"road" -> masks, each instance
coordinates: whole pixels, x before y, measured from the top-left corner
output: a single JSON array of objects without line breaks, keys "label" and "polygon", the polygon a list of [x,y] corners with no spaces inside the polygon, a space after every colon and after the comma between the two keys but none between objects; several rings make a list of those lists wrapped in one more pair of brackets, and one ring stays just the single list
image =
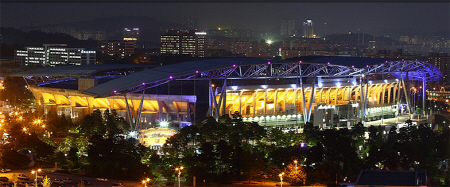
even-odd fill
[{"label": "road", "polygon": [[[67,187],[76,187],[78,182],[81,180],[88,180],[90,184],[86,186],[103,187],[111,187],[113,183],[117,183],[120,181],[116,179],[111,179],[106,182],[98,181],[95,180],[95,178],[78,175],[71,174],[53,173],[49,170],[43,169],[43,171],[38,173],[39,174],[43,174],[47,175],[50,179],[54,180],[55,179],[63,179],[68,178],[72,179],[72,183],[66,183],[62,186]],[[31,182],[35,180],[35,176],[33,173],[32,175],[30,170],[13,170],[12,172],[4,173],[0,173],[0,176],[4,176],[9,178],[9,182],[22,182],[25,180],[20,180],[12,176],[17,176],[20,174],[26,174],[26,176],[30,178],[27,182]],[[136,181],[132,181],[122,180],[121,181],[125,187],[140,187],[145,186],[140,182]],[[63,185],[52,184],[52,186],[61,186]]]}]

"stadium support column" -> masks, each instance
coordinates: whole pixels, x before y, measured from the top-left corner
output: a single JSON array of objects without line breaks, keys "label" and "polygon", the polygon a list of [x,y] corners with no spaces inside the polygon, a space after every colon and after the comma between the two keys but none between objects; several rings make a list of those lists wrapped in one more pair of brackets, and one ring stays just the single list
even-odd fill
[{"label": "stadium support column", "polygon": [[390,83],[388,87],[387,85],[388,91],[388,96],[387,94],[388,100],[388,102],[386,103],[391,104],[390,101],[391,95],[392,83]]},{"label": "stadium support column", "polygon": [[[408,72],[406,72],[406,77],[404,78],[402,77],[403,86],[403,90],[405,95],[405,99],[407,103],[406,102],[407,106],[407,109],[409,113],[410,114],[411,114],[410,103],[409,99],[410,99],[408,92],[409,90],[409,86]],[[408,84],[405,83],[405,81],[408,82]]]},{"label": "stadium support column", "polygon": [[305,88],[302,80],[302,78],[300,78],[301,90],[302,90],[301,95],[302,93],[302,100],[303,120],[305,123],[308,120],[307,117],[306,103],[305,100],[305,90],[304,92]]},{"label": "stadium support column", "polygon": [[[308,115],[307,122],[311,121],[310,120],[310,117],[311,115],[313,102],[315,101],[315,80],[313,80],[312,87],[311,95],[310,97],[310,101]],[[305,122],[306,124],[306,121]]]},{"label": "stadium support column", "polygon": [[363,115],[363,103],[364,99],[363,101],[364,96],[362,83],[363,81],[362,77],[363,75],[362,73],[360,76],[360,83],[359,88],[360,86],[359,90],[360,88],[359,94],[360,102],[359,100],[360,105],[359,110],[360,108],[359,115],[359,116],[362,123]]},{"label": "stadium support column", "polygon": [[256,99],[258,92],[258,90],[256,90],[255,94],[254,92],[253,103],[253,117],[257,116],[256,115],[256,109],[257,111],[256,103]]},{"label": "stadium support column", "polygon": [[286,112],[286,103],[288,98],[287,97],[288,93],[290,88],[289,88],[285,90],[285,94],[283,98],[284,98],[284,106],[283,104],[284,109],[281,110],[284,111],[285,114]]},{"label": "stadium support column", "polygon": [[161,122],[163,119],[163,111],[162,100],[161,102],[158,98],[157,100],[158,106],[158,120]]},{"label": "stadium support column", "polygon": [[278,88],[275,92],[274,101],[274,106],[273,115],[276,115],[277,104],[278,90]]},{"label": "stadium support column", "polygon": [[264,109],[263,107],[264,111],[264,116],[268,115],[267,114],[267,93],[268,91],[267,87],[264,91]]},{"label": "stadium support column", "polygon": [[214,116],[213,111],[213,92],[212,85],[212,81],[210,78],[209,83],[209,111],[208,109],[209,116]]},{"label": "stadium support column", "polygon": [[[137,112],[137,115],[135,130],[141,129],[139,127],[139,125],[141,118],[143,105],[145,93],[145,86],[144,86],[142,94],[142,97],[140,103],[139,108]],[[189,103],[188,104],[189,106]]]},{"label": "stadium support column", "polygon": [[[397,108],[400,109],[401,101],[401,90],[403,86],[402,85],[402,80],[399,80],[398,85],[397,96],[396,100],[398,108],[397,106]],[[400,111],[400,116],[402,113],[402,111]]]},{"label": "stadium support column", "polygon": [[242,115],[242,96],[244,91],[240,91],[239,100],[239,114]]},{"label": "stadium support column", "polygon": [[127,94],[125,91],[124,96],[126,105],[129,119],[129,123],[132,124],[134,124],[133,116],[132,116],[130,107],[128,103]]},{"label": "stadium support column", "polygon": [[425,106],[426,102],[426,98],[427,100],[426,93],[426,80],[424,75],[423,79],[423,83],[422,88],[423,88],[422,99],[422,103],[423,113],[424,117],[426,114],[426,109],[425,111],[426,104]]},{"label": "stadium support column", "polygon": [[222,107],[222,114],[220,115],[224,115],[227,114],[226,109],[227,91],[227,87],[226,85],[227,79],[224,79],[221,95],[221,99],[219,105],[219,109],[221,105]]},{"label": "stadium support column", "polygon": [[[363,114],[364,120],[365,122],[366,117],[366,113],[368,102],[368,97],[370,93],[369,91],[369,87],[368,82],[365,81],[365,86],[366,90],[365,91],[364,106],[364,110]],[[368,77],[366,76],[367,78],[365,79],[368,79]]]},{"label": "stadium support column", "polygon": [[382,98],[380,100],[382,101],[380,101],[383,106],[385,102],[385,92],[387,85],[387,83],[385,83],[382,87],[383,91],[382,89]]}]

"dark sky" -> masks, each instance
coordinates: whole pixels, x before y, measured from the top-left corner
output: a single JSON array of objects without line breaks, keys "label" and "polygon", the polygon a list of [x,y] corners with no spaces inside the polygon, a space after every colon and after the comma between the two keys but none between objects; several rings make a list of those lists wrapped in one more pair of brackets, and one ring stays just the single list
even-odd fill
[{"label": "dark sky", "polygon": [[327,2],[323,3],[307,2],[298,3],[292,2],[247,2],[243,3],[223,2],[218,3],[212,2],[125,2],[33,2],[1,2],[1,27],[12,27],[29,26],[31,22],[36,25],[88,20],[95,18],[99,18],[124,15],[143,16],[149,16],[161,21],[179,22],[181,16],[191,16],[200,18],[200,26],[204,28],[243,28],[261,30],[279,28],[281,18],[295,19],[298,23],[311,18],[315,23],[315,31],[323,33],[323,22],[327,23],[327,33],[344,33],[350,31],[355,31],[359,28],[367,33],[376,32],[387,32],[382,34],[388,34],[393,31],[402,32],[409,29],[413,29],[420,33],[449,31],[450,2],[415,2],[411,3],[405,2],[389,2],[385,3],[369,2],[341,2],[335,3]]}]

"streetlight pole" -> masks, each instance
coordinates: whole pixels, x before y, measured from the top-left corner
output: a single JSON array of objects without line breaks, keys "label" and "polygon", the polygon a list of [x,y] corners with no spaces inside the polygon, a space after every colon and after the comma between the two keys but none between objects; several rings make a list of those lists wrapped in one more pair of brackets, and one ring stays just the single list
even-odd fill
[{"label": "streetlight pole", "polygon": [[284,174],[284,172],[280,173],[282,174],[279,174],[280,179],[281,183],[280,182],[280,187],[282,187],[283,181],[283,177],[282,177]]},{"label": "streetlight pole", "polygon": [[296,160],[294,161],[295,165],[295,171],[297,175],[297,165],[298,161]]},{"label": "streetlight pole", "polygon": [[32,174],[35,174],[35,186],[37,186],[37,173],[42,171],[40,170],[42,169],[37,169],[35,172],[33,169]]},{"label": "streetlight pole", "polygon": [[180,187],[180,180],[181,170],[185,169],[183,168],[185,167],[181,166],[178,168],[178,167],[174,169],[177,171],[178,171],[178,183],[179,183],[178,187]]}]

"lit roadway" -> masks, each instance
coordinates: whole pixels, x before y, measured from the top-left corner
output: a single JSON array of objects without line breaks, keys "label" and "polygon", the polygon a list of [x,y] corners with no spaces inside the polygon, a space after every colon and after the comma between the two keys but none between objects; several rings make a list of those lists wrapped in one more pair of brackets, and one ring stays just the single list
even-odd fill
[{"label": "lit roadway", "polygon": [[[95,178],[91,177],[86,177],[86,176],[70,174],[54,173],[50,172],[55,169],[43,169],[42,172],[39,172],[38,175],[44,174],[48,177],[53,180],[57,179],[61,179],[70,178],[72,181],[72,183],[65,183],[64,186],[75,187],[81,179],[86,180],[88,180],[90,184],[86,186],[101,187],[111,187],[113,183],[117,183],[120,181],[116,179],[110,179],[109,178],[107,182],[97,181]],[[9,178],[9,182],[14,182],[12,179],[13,175],[17,176],[20,174],[25,174],[30,179],[25,182],[34,182],[35,176],[35,174],[31,174],[31,170],[26,169],[28,170],[12,170],[12,172],[4,173],[0,173],[0,176],[4,176]],[[140,182],[136,181],[132,181],[120,180],[123,184],[123,186],[130,187],[141,187],[144,185]],[[60,186],[60,184],[54,184],[53,182],[52,186]],[[22,182],[25,180],[18,180],[16,182]],[[19,186],[21,185],[16,185]]]}]

